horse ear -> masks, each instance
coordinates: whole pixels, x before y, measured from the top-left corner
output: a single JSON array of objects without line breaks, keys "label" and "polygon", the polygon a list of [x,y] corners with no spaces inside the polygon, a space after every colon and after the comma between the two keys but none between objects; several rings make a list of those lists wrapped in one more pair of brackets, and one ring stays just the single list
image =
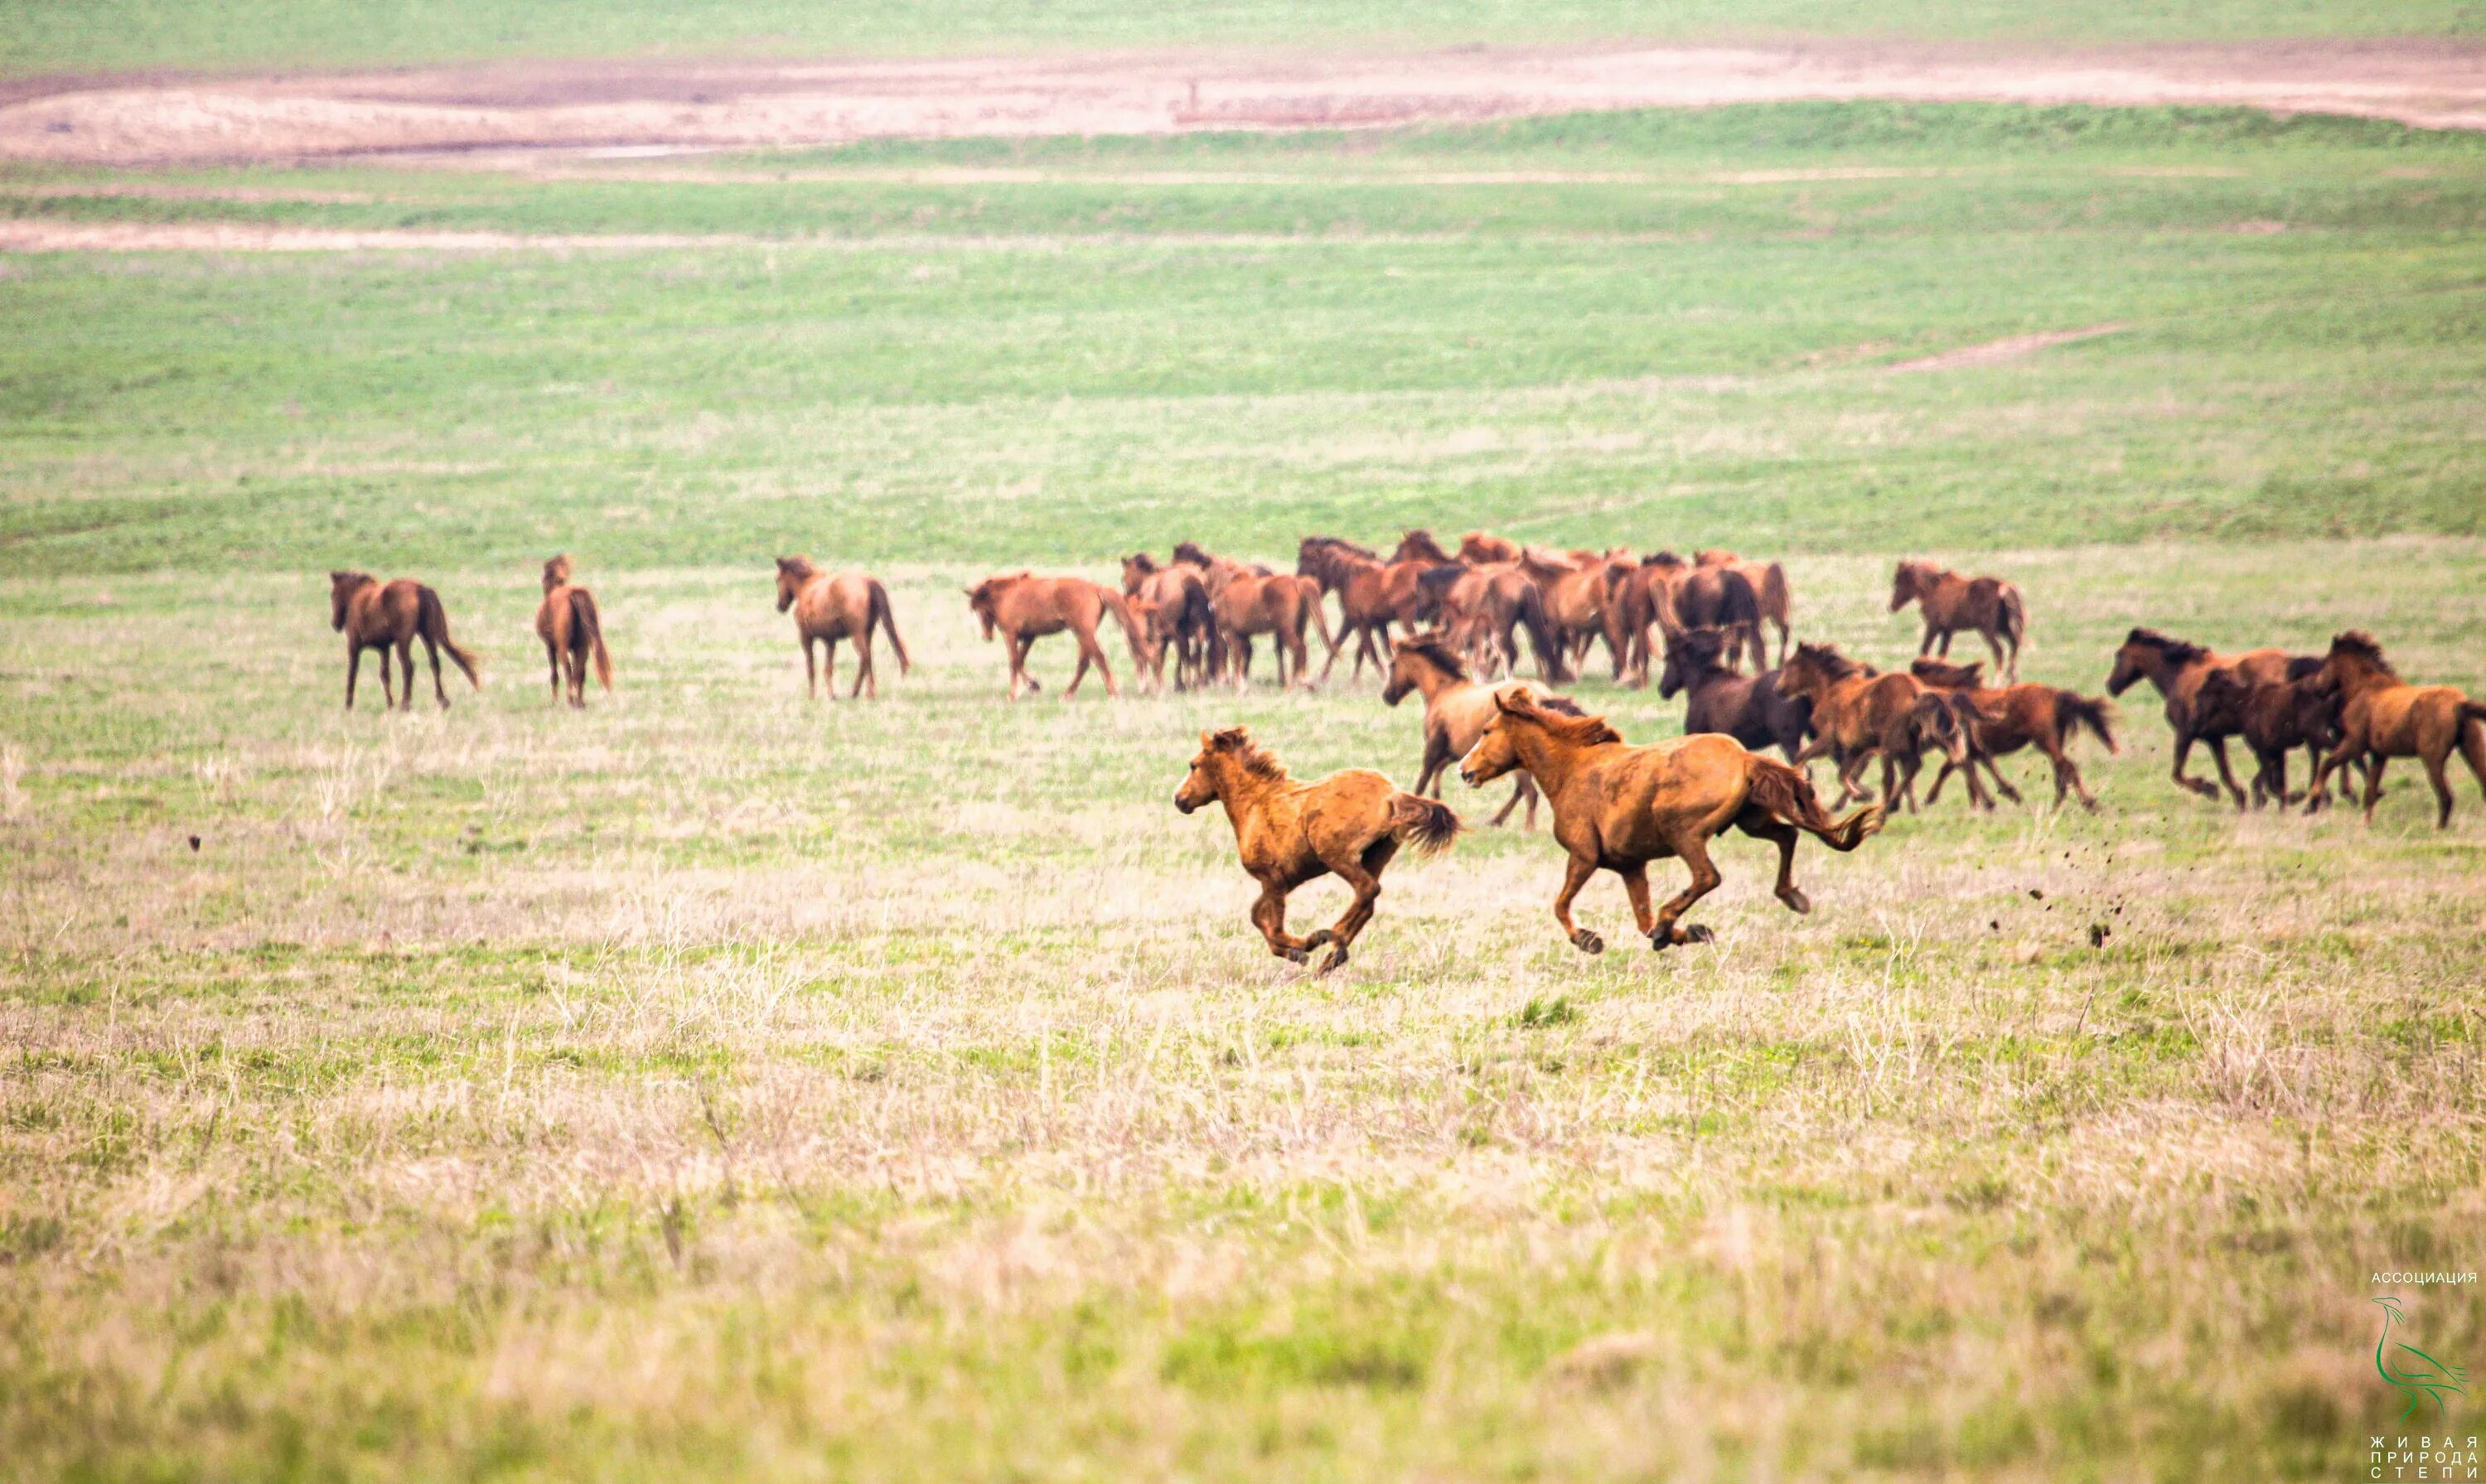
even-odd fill
[{"label": "horse ear", "polygon": [[1498,712],[1512,715],[1525,715],[1529,706],[1529,701],[1525,693],[1506,692],[1498,689],[1493,696]]}]

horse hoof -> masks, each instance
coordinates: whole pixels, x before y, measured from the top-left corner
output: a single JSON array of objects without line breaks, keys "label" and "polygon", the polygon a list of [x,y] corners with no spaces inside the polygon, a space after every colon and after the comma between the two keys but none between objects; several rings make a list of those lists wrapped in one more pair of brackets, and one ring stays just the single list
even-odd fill
[{"label": "horse hoof", "polygon": [[1290,962],[1299,966],[1306,964],[1311,960],[1309,951],[1299,948],[1288,948],[1282,950],[1282,955]]},{"label": "horse hoof", "polygon": [[1334,948],[1317,972],[1323,976],[1348,962],[1348,949],[1341,945]]},{"label": "horse hoof", "polygon": [[1606,945],[1599,935],[1588,929],[1579,929],[1572,937],[1573,945],[1583,952],[1593,955],[1602,953]]},{"label": "horse hoof", "polygon": [[1703,924],[1694,924],[1680,930],[1682,935],[1681,941],[1686,944],[1710,944],[1715,942],[1715,934]]},{"label": "horse hoof", "polygon": [[1811,904],[1808,896],[1798,889],[1790,888],[1781,897],[1782,901],[1792,911],[1800,915],[1809,914],[1811,909]]}]

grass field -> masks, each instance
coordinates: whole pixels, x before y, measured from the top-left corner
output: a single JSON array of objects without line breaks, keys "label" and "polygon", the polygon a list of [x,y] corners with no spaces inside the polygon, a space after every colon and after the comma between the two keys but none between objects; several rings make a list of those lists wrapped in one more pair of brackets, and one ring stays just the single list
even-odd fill
[{"label": "grass field", "polygon": [[[1801,632],[1889,664],[1916,631],[1883,610],[1892,555],[1929,552],[2017,578],[2035,617],[2030,674],[2095,693],[2126,626],[2300,649],[2369,626],[2410,674],[2486,690],[2479,145],[2384,125],[2225,115],[1859,107],[1727,110],[1382,135],[904,148],[700,161],[680,178],[541,180],[405,169],[0,177],[0,211],[24,219],[677,234],[666,250],[35,255],[0,269],[0,1478],[2340,1478],[2403,1405],[2374,1370],[2375,1272],[2476,1268],[2485,811],[2472,785],[2445,836],[2404,768],[2377,820],[2237,815],[2172,789],[2153,698],[2125,697],[2123,757],[2081,754],[2104,811],[1905,817],[1854,857],[1805,850],[1806,919],[1768,898],[1765,849],[1726,844],[1713,948],[1578,956],[1551,924],[1559,859],[1544,837],[1478,829],[1437,864],[1399,866],[1351,969],[1314,981],[1258,948],[1224,822],[1169,807],[1199,728],[1245,721],[1299,770],[1415,767],[1417,716],[1360,689],[1001,704],[1001,655],[976,639],[956,588],[999,564],[1076,568],[1179,537],[1280,559],[1303,533],[1492,528],[1556,543],[1730,544],[1790,558]],[[445,714],[345,714],[323,573],[348,563],[434,581],[489,680]],[[883,569],[918,666],[875,705],[808,704],[767,559],[788,549]],[[622,687],[580,717],[547,707],[531,634],[534,563],[566,547],[606,608]],[[2409,1291],[2413,1340],[2459,1364],[2486,1357],[2486,1306],[2472,1285]],[[2024,359],[1911,372],[1900,363],[2017,334],[2116,326]],[[1680,706],[1588,679],[1578,693],[1638,741],[1674,732]],[[1583,918],[1628,944],[1611,882]]]}]

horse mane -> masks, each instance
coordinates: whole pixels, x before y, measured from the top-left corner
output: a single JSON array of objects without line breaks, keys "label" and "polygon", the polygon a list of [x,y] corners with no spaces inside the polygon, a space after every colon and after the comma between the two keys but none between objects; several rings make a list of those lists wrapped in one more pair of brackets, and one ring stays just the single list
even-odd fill
[{"label": "horse mane", "polygon": [[1173,561],[1208,568],[1214,564],[1214,559],[1195,542],[1186,540],[1176,544],[1173,551]]},{"label": "horse mane", "polygon": [[1253,741],[1246,728],[1234,727],[1215,732],[1207,740],[1208,750],[1228,757],[1253,776],[1271,782],[1284,782],[1289,776],[1276,754]]},{"label": "horse mane", "polygon": [[1429,590],[1438,590],[1449,587],[1469,570],[1465,564],[1453,562],[1433,566],[1419,575],[1419,585]]},{"label": "horse mane", "polygon": [[1583,747],[1623,742],[1624,738],[1600,716],[1591,716],[1580,711],[1574,701],[1567,714],[1524,694],[1510,698],[1496,697],[1503,711],[1533,722],[1544,729],[1549,736],[1573,746]]},{"label": "horse mane", "polygon": [[1981,688],[1983,684],[1983,661],[1953,663],[1930,656],[1920,656],[1911,663],[1910,672],[1918,678],[1930,684],[1947,687]]},{"label": "horse mane", "polygon": [[1126,564],[1131,565],[1143,574],[1154,574],[1162,569],[1149,553],[1142,550],[1123,559]]},{"label": "horse mane", "polygon": [[2206,647],[2179,640],[2148,628],[2135,627],[2128,633],[2126,645],[2138,645],[2154,649],[2171,663],[2183,663],[2207,656],[2210,652]]},{"label": "horse mane", "polygon": [[1304,538],[1301,544],[1303,548],[1321,548],[1362,558],[1367,561],[1378,561],[1378,554],[1374,550],[1343,538],[1327,536],[1312,536]]},{"label": "horse mane", "polygon": [[1644,557],[1640,564],[1644,567],[1679,568],[1688,564],[1681,556],[1671,549],[1661,549]]},{"label": "horse mane", "polygon": [[[783,556],[777,559],[777,564],[781,572],[800,580],[807,579],[817,570],[809,556],[797,555],[793,556]],[[546,563],[549,572],[550,563]]]},{"label": "horse mane", "polygon": [[1400,550],[1410,552],[1414,558],[1441,563],[1453,560],[1450,553],[1442,547],[1427,528],[1414,528],[1405,533],[1399,545]]},{"label": "horse mane", "polygon": [[1456,681],[1469,678],[1465,665],[1449,645],[1446,637],[1438,629],[1398,641],[1395,646],[1400,651],[1425,659]]},{"label": "horse mane", "polygon": [[1844,655],[1831,644],[1807,642],[1798,645],[1797,659],[1809,659],[1832,679],[1839,679],[1868,673],[1868,669]]},{"label": "horse mane", "polygon": [[1553,695],[1542,698],[1537,703],[1542,710],[1554,712],[1566,717],[1587,717],[1586,713],[1573,699],[1564,696]]},{"label": "horse mane", "polygon": [[2331,647],[2331,654],[2351,656],[2368,664],[2385,674],[2397,678],[2396,672],[2387,660],[2379,644],[2368,632],[2351,629],[2334,636]]}]

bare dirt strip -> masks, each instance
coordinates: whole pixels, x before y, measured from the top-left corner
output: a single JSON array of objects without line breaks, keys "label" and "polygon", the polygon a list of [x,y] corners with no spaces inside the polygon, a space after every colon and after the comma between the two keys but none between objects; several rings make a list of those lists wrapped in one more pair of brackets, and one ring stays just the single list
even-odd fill
[{"label": "bare dirt strip", "polygon": [[1223,129],[1288,129],[1480,120],[1578,111],[1808,99],[2228,105],[2381,117],[2427,126],[2486,128],[2486,48],[2450,42],[2297,42],[2036,53],[1926,44],[1817,41],[1731,47],[1470,49],[1393,54],[1122,53],[925,61],[510,64],[367,73],[225,78],[167,77],[16,81],[0,94],[0,159],[61,164],[201,164],[412,151],[745,148],[837,144],[875,138],[1165,133]]}]

